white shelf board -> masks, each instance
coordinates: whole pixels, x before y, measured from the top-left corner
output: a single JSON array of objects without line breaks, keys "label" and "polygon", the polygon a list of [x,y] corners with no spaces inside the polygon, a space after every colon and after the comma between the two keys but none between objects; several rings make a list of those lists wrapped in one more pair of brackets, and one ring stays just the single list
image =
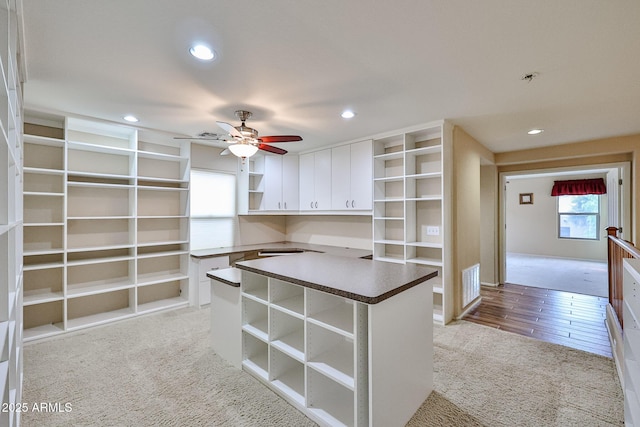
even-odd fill
[{"label": "white shelf board", "polygon": [[71,299],[81,297],[111,292],[135,287],[131,280],[119,280],[115,281],[105,282],[102,281],[90,282],[79,284],[67,284],[67,299]]},{"label": "white shelf board", "polygon": [[58,254],[62,254],[64,250],[61,248],[56,248],[58,249],[37,250],[23,250],[23,256],[28,256],[47,255]]},{"label": "white shelf board", "polygon": [[139,259],[144,259],[160,257],[171,256],[181,255],[185,255],[189,254],[189,251],[185,250],[181,250],[179,251],[172,251],[158,252],[150,253],[138,254],[137,257]]},{"label": "white shelf board", "polygon": [[135,176],[131,175],[116,174],[102,173],[98,173],[79,171],[69,170],[67,173],[69,179],[76,177],[107,179],[127,180],[131,180],[135,178]]},{"label": "white shelf board", "polygon": [[354,308],[353,304],[341,303],[325,311],[322,311],[308,316],[308,321],[325,328],[333,331],[348,338],[353,338],[354,325],[353,322],[353,312]]},{"label": "white shelf board", "polygon": [[263,320],[249,324],[243,325],[242,330],[246,332],[264,342],[268,342],[268,335],[267,333],[268,323],[267,319],[263,319]]},{"label": "white shelf board", "polygon": [[355,385],[353,363],[354,363],[353,350],[353,343],[345,341],[338,345],[315,357],[308,361],[308,366],[338,383],[354,391]]},{"label": "white shelf board", "polygon": [[391,152],[387,153],[374,155],[374,160],[386,161],[403,159],[404,157],[404,151],[394,151],[396,152]]},{"label": "white shelf board", "polygon": [[32,144],[52,146],[61,148],[64,147],[64,140],[55,138],[40,136],[38,135],[24,134],[24,144]]},{"label": "white shelf board", "polygon": [[242,295],[247,298],[265,305],[268,303],[268,290],[266,286],[255,289],[248,289],[250,290],[245,289]]},{"label": "white shelf board", "polygon": [[189,218],[188,216],[184,215],[148,215],[146,216],[138,216],[137,218],[138,220],[157,219],[185,219]]},{"label": "white shelf board", "polygon": [[179,271],[173,272],[162,272],[154,273],[143,275],[138,275],[137,282],[137,286],[147,286],[161,283],[184,280],[189,278],[188,274],[183,273]]},{"label": "white shelf board", "polygon": [[424,179],[439,178],[442,176],[442,172],[431,172],[431,173],[411,174],[406,176],[407,179]]},{"label": "white shelf board", "polygon": [[100,220],[126,220],[133,219],[136,217],[132,216],[68,216],[67,219],[69,221],[79,221]]},{"label": "white shelf board", "polygon": [[[177,187],[173,187],[151,186],[140,186],[140,185],[137,187],[139,192],[188,192],[190,188]],[[179,181],[182,182],[184,181]]]},{"label": "white shelf board", "polygon": [[182,297],[176,297],[172,298],[164,299],[138,305],[137,313],[148,313],[165,309],[172,308],[186,307],[189,303],[187,299]]},{"label": "white shelf board", "polygon": [[382,256],[378,256],[374,258],[376,259],[375,260],[394,263],[403,264],[405,263],[403,258],[401,257]]},{"label": "white shelf board", "polygon": [[442,306],[438,306],[434,305],[433,308],[433,317],[434,321],[436,321],[442,323],[444,319],[443,317],[443,313]]},{"label": "white shelf board", "polygon": [[87,151],[125,156],[132,156],[135,152],[135,150],[130,148],[124,148],[105,145],[94,144],[70,140],[67,143],[68,150],[73,151]]},{"label": "white shelf board", "polygon": [[404,217],[375,217],[372,219],[377,220],[382,220],[387,221],[385,220],[398,221],[404,221]]},{"label": "white shelf board", "polygon": [[[123,249],[132,248],[136,245],[130,243],[119,245],[97,246],[85,246],[81,247],[67,248],[68,253],[82,252],[93,251],[104,251],[118,249]],[[78,261],[73,261],[67,264],[75,263],[81,263]],[[100,261],[91,261],[94,262],[102,262]],[[105,262],[110,262],[109,260]]]},{"label": "white shelf board", "polygon": [[167,154],[148,151],[138,151],[138,158],[142,158],[167,161],[184,162],[188,161],[188,157],[183,157],[185,156]]},{"label": "white shelf board", "polygon": [[292,297],[282,300],[272,302],[272,307],[295,317],[299,318],[303,318],[304,314],[304,295],[297,295]]},{"label": "white shelf board", "polygon": [[62,323],[43,325],[27,329],[24,329],[23,340],[26,342],[37,339],[55,335],[60,334],[64,332]]},{"label": "white shelf board", "polygon": [[27,196],[48,197],[64,197],[64,193],[52,192],[32,192],[24,191],[22,196]]},{"label": "white shelf board", "polygon": [[159,246],[168,245],[183,244],[187,244],[190,242],[187,240],[172,240],[170,241],[166,241],[148,242],[144,242],[138,243],[137,247],[144,247]]},{"label": "white shelf board", "polygon": [[420,257],[416,257],[414,258],[408,258],[405,262],[417,264],[441,267],[443,266],[443,264],[442,260],[429,258]]},{"label": "white shelf board", "polygon": [[399,202],[403,202],[405,199],[401,197],[388,197],[390,198],[378,199],[374,199],[374,202],[377,203],[384,203]]},{"label": "white shelf board", "polygon": [[96,188],[102,188],[123,189],[133,189],[135,185],[127,184],[116,184],[93,182],[72,181],[68,181],[67,184],[68,187],[73,187]]},{"label": "white shelf board", "polygon": [[400,246],[404,246],[404,241],[400,240],[386,240],[382,239],[384,240],[374,240],[374,244],[396,245]]},{"label": "white shelf board", "polygon": [[404,176],[402,175],[398,175],[400,176],[382,177],[380,177],[374,178],[374,181],[377,182],[396,182],[396,181],[400,182],[404,180]]},{"label": "white shelf board", "polygon": [[267,367],[267,354],[268,353],[264,352],[254,356],[252,359],[246,359],[242,361],[242,365],[244,369],[261,378],[266,381],[268,381],[268,372],[263,367]]},{"label": "white shelf board", "polygon": [[409,202],[414,201],[412,202],[429,201],[441,201],[442,199],[442,195],[430,195],[432,196],[427,196],[412,198],[410,198],[404,199]]},{"label": "white shelf board", "polygon": [[52,291],[49,289],[44,290],[39,288],[38,290],[28,291],[25,290],[23,293],[23,306],[35,305],[55,301],[60,301],[64,299],[63,291]]},{"label": "white shelf board", "polygon": [[416,247],[431,248],[435,248],[439,249],[443,248],[443,244],[442,243],[438,243],[422,242],[414,241],[416,242],[407,242],[406,245],[409,246]]},{"label": "white shelf board", "polygon": [[122,309],[106,312],[99,313],[82,317],[67,320],[67,331],[75,330],[92,326],[95,326],[134,316],[134,312],[132,308],[127,307]]},{"label": "white shelf board", "polygon": [[63,222],[57,223],[24,223],[23,226],[26,227],[41,227],[60,226],[64,226],[64,224]]},{"label": "white shelf board", "polygon": [[64,170],[60,169],[37,168],[35,167],[23,167],[23,172],[26,174],[33,174],[54,175],[64,175]]},{"label": "white shelf board", "polygon": [[304,331],[302,328],[278,339],[271,341],[271,345],[287,355],[300,362],[304,363]]},{"label": "white shelf board", "polygon": [[304,370],[290,370],[271,381],[272,385],[283,393],[289,398],[301,405],[305,406],[304,387]]},{"label": "white shelf board", "polygon": [[70,261],[67,262],[67,266],[71,267],[73,266],[88,265],[106,263],[118,262],[125,261],[129,261],[134,259],[134,256],[122,256],[110,257],[94,258],[78,260]]},{"label": "white shelf board", "polygon": [[432,145],[434,146],[421,147],[419,148],[409,149],[405,151],[406,155],[411,156],[417,156],[421,155],[434,153],[438,153],[442,151],[442,145]]}]

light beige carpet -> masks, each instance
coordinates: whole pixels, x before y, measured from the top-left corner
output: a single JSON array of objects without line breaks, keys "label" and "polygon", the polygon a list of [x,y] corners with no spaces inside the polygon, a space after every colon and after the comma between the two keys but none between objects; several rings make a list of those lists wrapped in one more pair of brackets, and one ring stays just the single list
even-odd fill
[{"label": "light beige carpet", "polygon": [[[72,411],[64,413],[24,413],[22,419],[24,427],[69,426],[309,426],[314,424],[248,374],[229,367],[210,350],[208,337],[209,310],[181,309],[130,320],[24,346],[24,402],[50,402],[71,403]],[[611,359],[531,339],[466,322],[434,329],[435,358],[434,373],[435,389],[410,422],[409,426],[621,426],[623,419],[622,394]]]}]

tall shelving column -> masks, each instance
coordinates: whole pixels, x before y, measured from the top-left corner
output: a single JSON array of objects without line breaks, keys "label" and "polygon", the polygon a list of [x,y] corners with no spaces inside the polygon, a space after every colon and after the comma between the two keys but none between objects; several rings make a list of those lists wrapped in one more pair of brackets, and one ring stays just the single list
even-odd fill
[{"label": "tall shelving column", "polygon": [[20,413],[10,409],[21,403],[22,385],[22,320],[23,264],[22,260],[23,216],[22,193],[23,185],[22,100],[17,57],[19,23],[15,1],[0,1],[0,71],[1,75],[0,96],[0,391],[2,407],[10,410],[0,410],[0,426],[18,426],[20,422]]},{"label": "tall shelving column", "polygon": [[374,192],[373,227],[374,259],[392,262],[404,263],[405,257],[405,241],[404,237],[405,223],[404,158],[404,138],[402,134],[374,140]]},{"label": "tall shelving column", "polygon": [[158,142],[162,137],[150,135],[151,142],[146,141],[147,136],[141,133],[138,144],[137,161],[137,190],[136,197],[137,209],[136,312],[141,313],[187,305],[188,301],[189,271],[189,186],[190,160],[188,143],[169,141]]},{"label": "tall shelving column", "polygon": [[135,313],[135,183],[136,169],[135,158],[136,130],[67,117],[65,126],[66,136],[67,195],[66,216],[66,290],[66,331],[104,323],[130,316]]},{"label": "tall shelving column", "polygon": [[450,255],[450,231],[447,225],[450,214],[450,198],[447,193],[450,188],[450,157],[451,126],[443,120],[422,126],[374,138],[374,198],[373,227],[374,259],[399,263],[412,263],[428,266],[438,270],[438,277],[432,279],[434,322],[446,323],[452,319],[453,304]]}]

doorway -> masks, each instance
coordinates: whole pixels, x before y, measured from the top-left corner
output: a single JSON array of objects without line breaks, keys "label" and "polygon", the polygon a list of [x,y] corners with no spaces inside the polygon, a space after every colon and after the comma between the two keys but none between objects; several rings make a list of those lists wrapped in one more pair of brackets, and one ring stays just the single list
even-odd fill
[{"label": "doorway", "polygon": [[[603,297],[608,297],[607,270],[607,243],[606,226],[616,226],[628,230],[629,212],[629,200],[624,183],[629,181],[629,163],[583,168],[559,169],[501,174],[502,201],[501,229],[505,231],[501,240],[502,254],[501,282]],[[563,228],[564,213],[558,197],[550,196],[554,181],[564,180],[591,179],[602,178],[607,185],[607,193],[596,197],[595,209],[589,210],[594,229],[584,237],[568,235]]]}]

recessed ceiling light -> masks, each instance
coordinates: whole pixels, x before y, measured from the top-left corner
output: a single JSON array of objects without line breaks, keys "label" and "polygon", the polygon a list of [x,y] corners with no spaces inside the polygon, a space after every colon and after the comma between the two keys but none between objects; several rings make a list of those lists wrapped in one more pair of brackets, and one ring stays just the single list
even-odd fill
[{"label": "recessed ceiling light", "polygon": [[346,110],[341,113],[341,117],[346,119],[350,119],[354,117],[355,117],[356,114],[352,111],[350,110]]},{"label": "recessed ceiling light", "polygon": [[139,119],[136,117],[132,115],[127,115],[123,117],[126,121],[134,123],[139,122]]},{"label": "recessed ceiling light", "polygon": [[530,135],[534,135],[539,134],[543,132],[543,129],[532,129],[527,132]]},{"label": "recessed ceiling light", "polygon": [[215,53],[212,49],[205,45],[201,44],[198,44],[191,47],[189,51],[193,56],[199,59],[207,61],[215,59]]}]

